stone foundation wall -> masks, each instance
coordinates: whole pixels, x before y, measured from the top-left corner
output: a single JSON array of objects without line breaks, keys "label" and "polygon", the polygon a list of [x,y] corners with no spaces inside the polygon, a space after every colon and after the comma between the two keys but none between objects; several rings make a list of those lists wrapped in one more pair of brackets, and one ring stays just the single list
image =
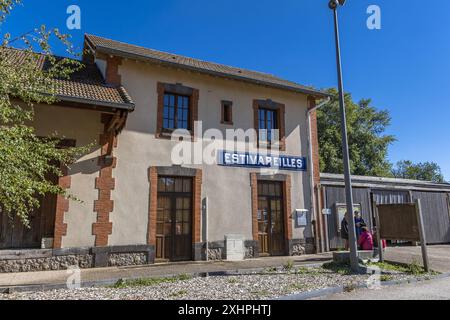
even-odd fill
[{"label": "stone foundation wall", "polygon": [[[22,250],[0,251],[0,273],[30,272],[37,271],[65,270],[71,267],[77,266],[81,268],[134,266],[150,264],[154,263],[155,255],[153,246],[121,246],[115,247],[74,248],[68,249],[40,250]],[[225,242],[222,241],[208,243],[208,249],[206,249],[206,243],[199,243],[195,245],[198,252],[197,256],[203,260],[216,261],[226,260]],[[314,239],[295,239],[289,241],[289,255],[296,256],[314,253]],[[248,240],[244,242],[245,248],[245,259],[259,258],[259,246],[258,241]]]},{"label": "stone foundation wall", "polygon": [[206,244],[205,247],[206,252],[208,259],[208,261],[221,261],[226,259],[225,245],[225,241],[215,241],[217,242],[212,242],[208,243],[208,248],[206,251]]},{"label": "stone foundation wall", "polygon": [[223,253],[223,248],[212,248],[214,249],[209,249],[207,250],[208,260],[211,261],[219,261],[223,260],[224,252]]},{"label": "stone foundation wall", "polygon": [[143,253],[126,253],[124,254],[110,254],[109,257],[108,266],[112,267],[133,266],[143,265],[148,264],[148,258],[147,254]]},{"label": "stone foundation wall", "polygon": [[114,267],[144,265],[154,263],[154,248],[151,246],[120,246],[118,247],[71,248],[67,249],[41,250],[16,250],[0,251],[0,273],[30,272],[37,271],[65,270],[71,267],[78,267],[82,269],[100,267]]},{"label": "stone foundation wall", "polygon": [[0,260],[0,273],[32,272],[39,271],[62,270],[68,269],[70,267],[76,266],[80,268],[91,268],[94,266],[93,261],[93,256],[88,254],[89,255],[77,255],[61,256],[57,256],[46,258],[23,259],[15,260]]},{"label": "stone foundation wall", "polygon": [[315,252],[315,248],[314,239],[312,238],[307,238],[306,240],[304,239],[293,239],[289,241],[289,252],[291,256],[299,256],[307,254],[314,254]]},{"label": "stone foundation wall", "polygon": [[245,259],[259,258],[259,245],[257,241],[249,240],[247,241],[245,241]]},{"label": "stone foundation wall", "polygon": [[[217,261],[226,260],[226,256],[225,241],[217,241],[208,243],[208,247],[207,252],[209,262],[210,261]],[[249,240],[244,241],[245,251],[245,259],[259,258],[259,246],[257,241]],[[206,249],[206,244],[205,247]]]},{"label": "stone foundation wall", "polygon": [[[315,246],[313,237],[306,239],[293,239],[288,242],[289,256],[298,256],[306,254],[315,254]],[[226,259],[225,241],[218,241],[209,243],[207,253],[209,261],[227,260]],[[245,250],[245,259],[251,259],[259,257],[259,245],[258,241],[251,240],[247,240],[244,242]]]}]

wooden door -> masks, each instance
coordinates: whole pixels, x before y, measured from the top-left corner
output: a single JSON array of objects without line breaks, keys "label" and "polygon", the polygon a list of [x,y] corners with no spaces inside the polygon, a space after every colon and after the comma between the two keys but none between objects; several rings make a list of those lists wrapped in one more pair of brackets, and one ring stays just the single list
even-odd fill
[{"label": "wooden door", "polygon": [[258,226],[260,250],[260,255],[273,255],[273,256],[285,254],[285,242],[284,219],[283,199],[282,188],[282,183],[278,182],[266,182],[262,181],[258,183]]},{"label": "wooden door", "polygon": [[158,183],[158,201],[156,245],[156,258],[159,259],[174,261],[192,260],[192,178],[160,177]]},{"label": "wooden door", "polygon": [[39,198],[40,206],[29,215],[29,227],[24,226],[23,224],[17,216],[9,217],[4,213],[0,213],[0,249],[36,249],[41,247],[42,238],[53,238],[54,234],[55,216],[57,195],[48,195]]}]

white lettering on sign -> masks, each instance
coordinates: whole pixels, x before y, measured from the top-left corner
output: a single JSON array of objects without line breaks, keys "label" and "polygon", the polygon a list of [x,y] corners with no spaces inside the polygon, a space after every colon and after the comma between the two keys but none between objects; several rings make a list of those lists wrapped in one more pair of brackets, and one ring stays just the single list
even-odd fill
[{"label": "white lettering on sign", "polygon": [[285,156],[276,156],[266,155],[266,156],[251,154],[228,152],[222,151],[224,152],[219,153],[219,164],[226,166],[260,167],[301,171],[306,171],[306,159],[297,157]]}]

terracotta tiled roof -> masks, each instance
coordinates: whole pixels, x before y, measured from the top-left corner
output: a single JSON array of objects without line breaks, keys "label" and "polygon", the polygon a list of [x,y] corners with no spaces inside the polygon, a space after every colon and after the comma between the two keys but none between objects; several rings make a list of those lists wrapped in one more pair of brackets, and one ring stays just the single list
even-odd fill
[{"label": "terracotta tiled roof", "polygon": [[159,51],[116,41],[93,35],[86,34],[85,38],[88,45],[94,52],[110,54],[123,57],[174,66],[212,75],[229,78],[281,89],[309,94],[320,97],[325,97],[329,95],[313,88],[305,86],[267,74],[228,66],[199,60],[174,54]]},{"label": "terracotta tiled roof", "polygon": [[[130,110],[134,109],[134,104],[131,98],[126,91],[124,87],[120,86],[113,86],[106,84],[101,73],[95,64],[88,64],[82,63],[82,68],[72,74],[69,79],[55,79],[57,87],[57,99],[63,101],[107,107]],[[24,62],[28,53],[27,51],[15,49],[8,49],[7,58],[15,63],[19,64]],[[43,70],[48,67],[49,61],[45,55],[37,55],[36,64],[37,68]]]}]

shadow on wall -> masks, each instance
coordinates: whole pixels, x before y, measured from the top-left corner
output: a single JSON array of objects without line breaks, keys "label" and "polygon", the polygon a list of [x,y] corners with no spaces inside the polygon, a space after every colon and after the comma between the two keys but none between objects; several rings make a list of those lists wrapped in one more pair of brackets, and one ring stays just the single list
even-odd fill
[{"label": "shadow on wall", "polygon": [[[312,217],[312,213],[310,208],[306,208],[308,209],[307,222],[307,223],[306,227],[299,227],[300,229],[303,228],[303,238],[305,239],[309,238],[313,238],[314,234],[313,228]],[[305,200],[305,202],[308,202],[310,198],[309,197],[309,192],[304,188],[309,188],[309,186],[307,182],[303,182],[303,196]],[[294,216],[295,218],[295,214],[294,212]]]},{"label": "shadow on wall", "polygon": [[98,151],[100,148],[99,146],[95,146],[90,151],[85,154],[80,156],[76,162],[69,166],[70,170],[70,175],[83,174],[89,175],[96,173],[100,171],[100,167],[98,163],[99,159]]}]

